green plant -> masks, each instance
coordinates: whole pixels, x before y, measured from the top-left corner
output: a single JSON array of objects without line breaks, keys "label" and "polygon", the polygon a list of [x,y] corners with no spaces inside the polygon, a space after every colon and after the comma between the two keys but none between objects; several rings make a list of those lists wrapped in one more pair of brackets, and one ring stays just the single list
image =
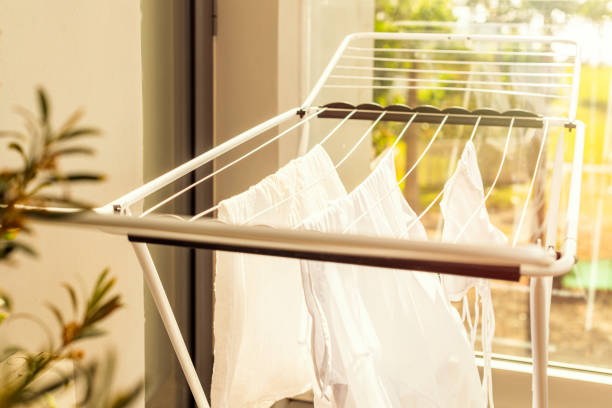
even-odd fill
[{"label": "green plant", "polygon": [[7,259],[18,250],[34,255],[34,249],[16,239],[20,231],[29,232],[26,223],[28,209],[34,207],[67,207],[86,210],[90,205],[71,198],[68,191],[64,190],[62,194],[48,194],[49,188],[76,182],[95,182],[104,179],[100,174],[83,172],[65,173],[61,172],[58,165],[59,160],[67,156],[81,155],[91,155],[95,152],[89,147],[76,144],[81,138],[100,134],[95,128],[78,126],[84,112],[78,109],[56,130],[51,124],[51,106],[44,90],[40,88],[37,92],[38,100],[38,109],[36,114],[21,107],[17,111],[24,120],[25,132],[15,131],[0,131],[0,138],[8,139],[8,149],[19,156],[21,164],[15,168],[0,170],[0,261]]},{"label": "green plant", "polygon": [[[0,408],[12,408],[32,406],[57,407],[55,397],[72,384],[83,383],[85,392],[77,403],[77,407],[98,408],[123,408],[133,403],[143,390],[143,384],[139,383],[116,396],[109,393],[115,370],[115,355],[109,352],[104,359],[85,362],[83,350],[78,347],[81,341],[102,336],[106,333],[98,325],[122,306],[120,294],[110,295],[116,280],[105,270],[100,275],[91,294],[80,308],[77,292],[70,284],[63,284],[71,301],[73,315],[69,319],[52,303],[47,304],[61,330],[58,342],[46,322],[38,316],[12,312],[11,298],[0,290],[0,330],[8,330],[11,320],[28,319],[39,325],[47,335],[48,345],[44,350],[33,352],[19,345],[4,348],[0,355]],[[0,131],[0,138],[8,140],[8,150],[16,155],[18,165],[0,170],[0,262],[9,260],[15,252],[21,251],[31,255],[37,254],[33,248],[17,239],[19,232],[30,232],[27,223],[29,217],[35,213],[48,217],[56,215],[48,207],[66,207],[69,213],[92,208],[89,204],[73,199],[66,188],[57,189],[76,182],[96,182],[104,179],[100,174],[84,172],[63,173],[59,168],[59,160],[68,156],[91,155],[95,152],[89,147],[77,143],[84,137],[100,134],[96,129],[77,125],[84,115],[81,110],[76,111],[57,129],[52,126],[49,101],[43,89],[37,89],[38,107],[36,114],[19,107],[18,112],[24,120],[25,132],[13,131]],[[67,371],[61,369],[66,362],[72,369]]]},{"label": "green plant", "polygon": [[[55,317],[60,330],[59,341],[55,341],[49,328],[39,316],[15,313],[8,314],[0,328],[6,329],[12,320],[23,318],[31,320],[42,326],[48,337],[48,347],[41,351],[31,352],[19,346],[6,347],[0,355],[0,408],[10,408],[42,403],[50,407],[55,407],[55,394],[64,390],[70,385],[80,381],[86,384],[85,393],[77,403],[77,407],[116,408],[127,407],[139,396],[143,387],[142,382],[113,397],[109,393],[115,368],[115,357],[111,354],[103,361],[84,362],[84,351],[78,346],[81,341],[102,336],[106,333],[98,325],[122,306],[120,294],[111,295],[111,291],[116,282],[107,269],[101,273],[89,297],[79,306],[79,297],[74,287],[68,284],[63,284],[69,296],[73,313],[72,318],[67,319],[56,305],[48,303],[48,307]],[[73,363],[74,369],[67,372],[60,370],[57,366],[66,361]],[[44,379],[54,374],[52,380]]]}]

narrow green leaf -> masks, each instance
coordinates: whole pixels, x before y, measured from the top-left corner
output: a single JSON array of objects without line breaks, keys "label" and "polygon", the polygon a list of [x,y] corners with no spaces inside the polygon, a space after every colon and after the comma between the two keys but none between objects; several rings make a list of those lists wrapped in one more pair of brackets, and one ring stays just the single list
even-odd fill
[{"label": "narrow green leaf", "polygon": [[49,177],[46,181],[48,183],[67,182],[100,181],[104,180],[104,176],[99,174],[77,173],[74,173],[63,176],[54,175]]},{"label": "narrow green leaf", "polygon": [[59,130],[59,134],[61,134],[75,126],[80,120],[83,116],[85,112],[81,109],[77,109],[76,111],[72,113],[70,117],[66,120]]},{"label": "narrow green leaf", "polygon": [[73,341],[80,339],[90,338],[97,337],[104,335],[107,333],[105,330],[100,329],[96,327],[87,327],[82,330],[74,337]]},{"label": "narrow green leaf", "polygon": [[50,303],[46,303],[46,307],[53,313],[60,326],[62,330],[65,325],[65,323],[62,314],[58,308],[54,305]]},{"label": "narrow green leaf", "polygon": [[105,318],[122,306],[120,302],[120,295],[116,295],[108,301],[94,311],[86,322],[83,322],[88,325],[91,325]]},{"label": "narrow green leaf", "polygon": [[96,136],[100,134],[100,130],[93,128],[78,128],[74,129],[68,129],[58,135],[57,140],[60,141],[65,141],[79,137],[90,136]]},{"label": "narrow green leaf", "polygon": [[95,284],[92,296],[101,288],[104,282],[110,271],[110,267],[106,267],[100,274]]},{"label": "narrow green leaf", "polygon": [[[93,209],[93,204],[81,201],[75,200],[70,198],[58,197],[42,194],[37,194],[31,197],[31,201],[36,204],[40,206],[64,206],[81,210]],[[44,213],[42,216],[44,217]]]},{"label": "narrow green leaf", "polygon": [[140,394],[144,388],[144,383],[140,382],[129,390],[122,393],[116,396],[111,404],[110,408],[125,408],[129,406],[134,403],[136,399]]},{"label": "narrow green leaf", "polygon": [[62,283],[62,285],[68,292],[70,297],[73,310],[74,313],[76,314],[78,307],[77,297],[76,292],[72,286],[67,283]]},{"label": "narrow green leaf", "polygon": [[25,352],[25,350],[22,346],[11,346],[4,348],[0,354],[0,361],[5,361],[16,353]]},{"label": "narrow green leaf", "polygon": [[39,106],[42,122],[45,126],[46,125],[48,124],[49,114],[49,108],[48,99],[46,95],[46,93],[43,88],[38,88],[37,91],[39,103]]},{"label": "narrow green leaf", "polygon": [[15,142],[13,142],[9,144],[8,148],[17,152],[21,157],[25,165],[27,166],[28,162],[28,158],[27,158],[26,154],[21,145]]},{"label": "narrow green leaf", "polygon": [[96,307],[98,303],[112,287],[115,284],[116,280],[115,278],[112,278],[101,287],[98,287],[92,296],[88,304],[88,311],[92,310]]},{"label": "narrow green leaf", "polygon": [[45,393],[45,401],[49,408],[58,408],[57,402],[56,401],[52,394],[47,393],[46,395]]},{"label": "narrow green leaf", "polygon": [[73,376],[69,375],[64,375],[58,379],[59,380],[54,381],[39,389],[28,391],[21,393],[21,396],[18,401],[23,404],[28,404],[43,398],[46,394],[51,393],[69,385],[73,381]]},{"label": "narrow green leaf", "polygon": [[0,309],[5,309],[3,310],[11,311],[12,309],[12,301],[10,297],[10,296],[5,293],[0,293]]},{"label": "narrow green leaf", "polygon": [[37,256],[36,251],[31,247],[18,241],[13,240],[8,242],[0,240],[0,260],[4,259],[8,259],[8,257],[12,255],[15,251],[20,250],[33,257]]},{"label": "narrow green leaf", "polygon": [[58,149],[56,150],[51,154],[55,157],[65,156],[68,155],[94,155],[95,151],[94,149],[86,147],[80,147],[76,146],[78,147],[73,147]]},{"label": "narrow green leaf", "polygon": [[20,140],[24,140],[27,138],[26,137],[23,133],[16,131],[0,131],[0,138],[6,137],[10,138],[14,138]]}]

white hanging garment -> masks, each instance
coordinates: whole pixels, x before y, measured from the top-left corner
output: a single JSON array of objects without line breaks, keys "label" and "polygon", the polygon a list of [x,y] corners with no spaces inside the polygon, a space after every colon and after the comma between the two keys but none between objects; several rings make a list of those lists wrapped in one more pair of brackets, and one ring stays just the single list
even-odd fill
[{"label": "white hanging garment", "polygon": [[[309,321],[302,290],[299,260],[217,251],[216,259],[214,326],[214,365],[212,381],[212,408],[270,407],[276,401],[305,392],[312,388],[313,372],[308,339]],[[316,146],[305,155],[291,162],[246,191],[220,203],[218,218],[231,224],[240,224],[249,220],[253,224],[288,228],[296,225],[306,217],[324,208],[328,201],[347,194],[328,155],[322,147]],[[265,212],[251,220],[253,216],[282,201],[274,210]]]},{"label": "white hanging garment", "polygon": [[[302,261],[302,273],[306,303],[313,319],[312,353],[322,395],[315,395],[315,407],[329,406],[341,408],[466,407],[482,408],[485,402],[473,354],[458,315],[444,298],[437,276],[390,269],[308,261]],[[332,203],[324,211],[309,218],[303,224],[303,228],[325,232],[344,232],[387,237],[402,237],[421,240],[426,239],[425,230],[419,222],[413,223],[416,216],[404,199],[397,183],[392,154],[387,154],[365,181],[347,196]],[[366,211],[368,216],[360,217]]]},{"label": "white hanging garment", "polygon": [[[463,151],[455,172],[445,185],[444,192],[440,205],[444,221],[442,240],[446,242],[477,243],[497,244],[502,245],[507,243],[507,237],[490,222],[486,208],[483,203],[484,191],[481,174],[479,170],[475,148],[473,143],[469,141]],[[489,403],[493,407],[490,363],[495,325],[494,314],[489,281],[485,279],[447,275],[442,275],[441,278],[444,289],[449,299],[456,302],[463,302],[464,314],[471,329],[471,341],[473,346],[475,342],[476,330],[480,312],[479,301],[482,306],[481,330],[482,346],[484,357],[484,365],[483,388],[488,395]],[[467,292],[474,287],[476,292],[475,309],[476,314],[473,324],[467,304]]]}]

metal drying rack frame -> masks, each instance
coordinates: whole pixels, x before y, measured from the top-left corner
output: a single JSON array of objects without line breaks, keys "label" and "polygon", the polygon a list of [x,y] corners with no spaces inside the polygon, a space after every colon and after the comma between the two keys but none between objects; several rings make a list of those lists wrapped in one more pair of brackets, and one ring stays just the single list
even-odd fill
[{"label": "metal drying rack frame", "polygon": [[[534,407],[547,407],[547,320],[544,278],[563,275],[575,265],[585,125],[576,119],[580,70],[580,51],[575,41],[553,37],[395,33],[355,33],[345,38],[302,106],[291,109],[244,132],[124,195],[91,213],[53,219],[48,221],[99,229],[114,234],[125,235],[131,241],[143,271],[144,276],[198,407],[205,408],[209,405],[146,243],[182,246],[394,268],[512,280],[525,276],[535,279],[532,307],[532,331],[534,374]],[[564,127],[574,134],[574,151],[563,247],[556,249],[562,169],[553,168],[551,195],[547,221],[548,232],[545,245],[516,247],[428,242],[239,225],[229,225],[210,219],[192,223],[180,220],[132,216],[129,208],[164,187],[268,130],[295,119],[297,114],[301,121],[260,146],[271,143],[315,117],[340,119],[408,121],[489,126],[542,128],[545,124]],[[343,103],[314,104],[324,88],[350,88],[389,89],[439,89],[449,91],[466,91],[487,94],[498,93],[546,100],[557,98],[569,100],[568,114],[564,117],[545,117],[521,110],[499,111],[489,109],[472,111],[462,108],[439,109],[431,106],[412,108],[401,105],[385,107],[370,103],[358,105]],[[377,40],[446,43],[466,45],[500,43],[518,44],[535,43],[547,45],[546,51],[499,51],[427,48],[375,48],[370,44]],[[345,60],[419,63],[422,68],[383,68],[340,64]],[[428,54],[469,55],[489,55],[497,60],[467,61],[460,59],[417,58]],[[382,72],[386,69],[394,74],[421,73],[428,77],[422,79],[372,76],[370,72]],[[548,83],[529,82],[531,78],[566,78],[571,82],[555,87]],[[409,53],[410,58],[376,57],[377,52],[392,52]],[[531,59],[543,56],[544,62],[507,61],[515,57]],[[500,82],[500,78],[527,78],[527,82]],[[450,80],[442,75],[468,75],[466,80]],[[308,144],[306,131],[302,134],[301,149],[303,154]],[[544,91],[569,89],[569,95],[557,95]],[[484,71],[466,71],[460,67],[489,67]],[[190,188],[216,175],[218,171],[193,184]],[[348,69],[358,72],[357,76],[343,74]],[[369,44],[364,47],[353,46],[361,40]],[[505,89],[508,84],[520,88],[515,91]],[[568,57],[574,58],[571,63],[557,61]],[[543,66],[548,72],[533,72]],[[397,85],[397,81],[407,81],[408,85]],[[561,69],[556,73],[549,73],[550,69]],[[438,65],[452,67],[443,70]],[[531,88],[544,88],[536,92]],[[370,75],[358,75],[364,71]],[[369,54],[346,54],[353,52]]]}]

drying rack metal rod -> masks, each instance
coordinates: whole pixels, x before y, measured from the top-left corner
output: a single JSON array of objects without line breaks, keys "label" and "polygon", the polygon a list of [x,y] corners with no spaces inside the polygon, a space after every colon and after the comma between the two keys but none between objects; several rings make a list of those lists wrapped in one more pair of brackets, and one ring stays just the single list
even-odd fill
[{"label": "drying rack metal rod", "polygon": [[270,255],[405,269],[417,269],[439,273],[441,267],[448,266],[441,272],[510,280],[517,280],[527,265],[531,275],[537,275],[540,270],[563,272],[553,269],[557,262],[556,255],[538,246],[516,247],[446,243],[422,241],[298,230],[279,229],[261,226],[232,225],[212,220],[191,223],[174,219],[155,219],[87,213],[43,220],[47,222],[78,226],[95,227],[110,233],[129,236],[133,242],[145,242],[226,250],[240,252],[261,253]]},{"label": "drying rack metal rod", "polygon": [[155,179],[150,181],[99,209],[98,212],[109,214],[116,211],[117,206],[122,210],[141,200],[201,166],[214,160],[223,154],[244,143],[250,140],[264,132],[290,119],[295,118],[298,108],[293,108],[266,121],[242,133],[219,145],[196,157]]}]

